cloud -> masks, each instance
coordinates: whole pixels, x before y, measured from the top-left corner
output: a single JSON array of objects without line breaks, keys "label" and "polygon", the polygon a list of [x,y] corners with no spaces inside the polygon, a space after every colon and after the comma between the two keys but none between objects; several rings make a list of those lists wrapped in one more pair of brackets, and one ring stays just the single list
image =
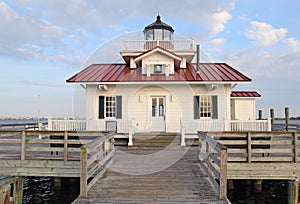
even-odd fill
[{"label": "cloud", "polygon": [[[97,46],[104,42],[102,39],[114,37],[123,33],[137,29],[141,30],[149,23],[155,20],[155,16],[159,12],[164,20],[176,28],[182,28],[180,34],[186,35],[192,32],[197,41],[203,41],[213,37],[224,30],[226,24],[231,17],[229,10],[234,9],[234,3],[230,0],[226,2],[218,0],[204,1],[198,1],[188,0],[183,3],[181,0],[167,1],[155,0],[151,1],[129,0],[120,1],[118,0],[106,0],[96,1],[74,0],[67,1],[53,0],[34,1],[30,0],[13,0],[0,2],[0,27],[5,28],[5,32],[0,32],[0,54],[15,58],[24,58],[51,61],[55,60],[74,63],[82,61],[79,56],[87,56],[95,47],[95,42]],[[172,24],[172,21],[178,21],[179,25]]]},{"label": "cloud", "polygon": [[286,41],[289,46],[296,52],[300,52],[300,42],[295,38],[287,38]]},{"label": "cloud", "polygon": [[215,13],[211,16],[212,18],[213,23],[214,21],[214,26],[212,28],[212,35],[214,35],[218,34],[218,33],[223,31],[225,29],[225,25],[229,19],[231,19],[232,16],[226,11],[220,11],[222,12]]},{"label": "cloud", "polygon": [[226,39],[224,38],[218,38],[211,40],[209,43],[209,48],[215,51],[220,52],[222,51],[221,46],[225,43]]},{"label": "cloud", "polygon": [[276,29],[271,25],[264,22],[251,21],[252,28],[247,29],[245,33],[247,37],[256,41],[258,45],[263,47],[267,47],[271,46],[275,44],[281,40],[284,39],[287,32],[287,29],[283,28]]}]

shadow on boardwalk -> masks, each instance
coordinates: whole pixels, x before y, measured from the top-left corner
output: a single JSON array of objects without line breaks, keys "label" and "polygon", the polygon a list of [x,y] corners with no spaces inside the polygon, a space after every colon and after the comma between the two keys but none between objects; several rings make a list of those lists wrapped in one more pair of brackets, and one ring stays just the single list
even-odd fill
[{"label": "shadow on boardwalk", "polygon": [[115,161],[111,168],[104,174],[103,178],[98,181],[89,191],[87,199],[78,199],[73,202],[74,204],[99,203],[204,203],[228,203],[218,199],[218,194],[200,168],[198,162],[197,147],[187,148],[175,147],[165,150],[157,152],[149,149],[133,150],[128,150],[123,147],[119,147],[116,152],[115,157]]}]

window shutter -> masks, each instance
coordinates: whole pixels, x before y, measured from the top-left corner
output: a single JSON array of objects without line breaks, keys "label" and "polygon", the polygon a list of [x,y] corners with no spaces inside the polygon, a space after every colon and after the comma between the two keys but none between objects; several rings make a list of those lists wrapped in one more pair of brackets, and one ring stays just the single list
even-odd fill
[{"label": "window shutter", "polygon": [[211,101],[212,99],[212,119],[218,119],[218,96],[212,96]]},{"label": "window shutter", "polygon": [[199,110],[200,112],[199,105],[199,96],[194,96],[194,119],[200,119],[200,115]]},{"label": "window shutter", "polygon": [[122,96],[116,96],[117,107],[116,108],[116,118],[118,119],[122,119]]},{"label": "window shutter", "polygon": [[99,96],[99,114],[98,118],[100,119],[104,119],[104,96]]}]

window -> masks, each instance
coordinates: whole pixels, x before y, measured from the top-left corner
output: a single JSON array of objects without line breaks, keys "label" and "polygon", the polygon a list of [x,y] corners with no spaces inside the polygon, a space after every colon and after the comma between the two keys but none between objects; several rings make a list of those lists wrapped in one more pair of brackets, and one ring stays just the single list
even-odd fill
[{"label": "window", "polygon": [[211,116],[211,96],[199,96],[199,100],[200,114],[200,118],[210,118]]},{"label": "window", "polygon": [[122,96],[99,96],[99,119],[110,118],[114,118],[121,119],[122,117]]},{"label": "window", "polygon": [[194,96],[194,119],[207,118],[217,119],[218,117],[218,100],[217,96],[203,95],[199,95],[201,96]]},{"label": "window", "polygon": [[163,66],[160,64],[155,64],[153,69],[153,73],[155,74],[159,74],[163,73]]},{"label": "window", "polygon": [[151,30],[147,30],[146,33],[146,40],[154,40],[154,31],[152,28]]},{"label": "window", "polygon": [[114,96],[106,96],[105,99],[105,117],[115,117],[116,115],[116,97]]}]

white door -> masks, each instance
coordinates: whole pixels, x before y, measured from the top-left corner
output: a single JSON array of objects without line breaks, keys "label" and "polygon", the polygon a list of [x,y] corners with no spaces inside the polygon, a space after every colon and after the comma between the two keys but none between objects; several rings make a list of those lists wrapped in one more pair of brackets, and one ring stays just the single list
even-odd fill
[{"label": "white door", "polygon": [[151,117],[152,121],[151,128],[151,132],[164,132],[166,131],[165,116],[165,97],[157,96],[155,97],[151,97]]}]

